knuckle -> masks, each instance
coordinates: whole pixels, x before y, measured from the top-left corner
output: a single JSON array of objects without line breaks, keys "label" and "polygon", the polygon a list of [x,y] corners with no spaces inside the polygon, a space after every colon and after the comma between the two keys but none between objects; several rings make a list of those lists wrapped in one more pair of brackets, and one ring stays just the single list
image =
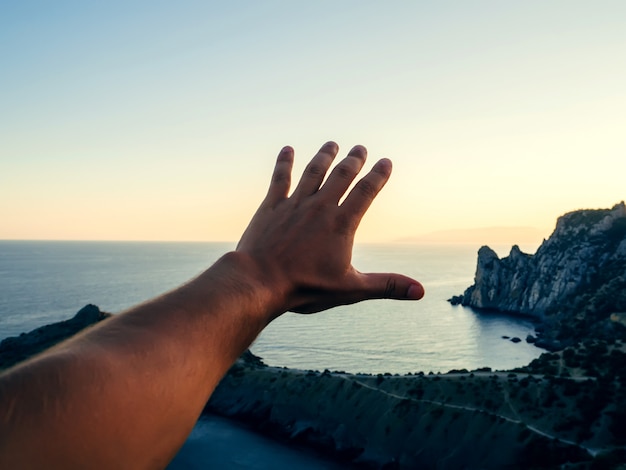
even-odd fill
[{"label": "knuckle", "polygon": [[324,168],[320,165],[315,163],[311,163],[306,167],[305,174],[309,176],[313,176],[316,177],[324,174],[325,172]]},{"label": "knuckle", "polygon": [[395,291],[396,287],[396,283],[394,279],[388,279],[386,285],[384,293],[384,296],[387,298],[392,296]]},{"label": "knuckle", "polygon": [[374,198],[378,192],[376,186],[369,181],[364,179],[359,182],[356,186],[356,189],[362,193],[365,196],[369,198]]},{"label": "knuckle", "polygon": [[272,181],[275,184],[282,184],[289,183],[290,179],[290,173],[285,171],[278,171],[273,174]]},{"label": "knuckle", "polygon": [[335,172],[341,179],[348,180],[352,180],[354,177],[353,171],[345,164],[340,164],[335,168]]}]

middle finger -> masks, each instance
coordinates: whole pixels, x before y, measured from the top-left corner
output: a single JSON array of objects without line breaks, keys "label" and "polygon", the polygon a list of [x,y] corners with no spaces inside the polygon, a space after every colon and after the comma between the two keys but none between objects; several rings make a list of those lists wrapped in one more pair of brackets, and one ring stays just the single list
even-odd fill
[{"label": "middle finger", "polygon": [[332,142],[326,142],[320,149],[307,166],[293,194],[296,199],[309,196],[317,192],[328,170],[338,151],[338,147],[336,143]]}]

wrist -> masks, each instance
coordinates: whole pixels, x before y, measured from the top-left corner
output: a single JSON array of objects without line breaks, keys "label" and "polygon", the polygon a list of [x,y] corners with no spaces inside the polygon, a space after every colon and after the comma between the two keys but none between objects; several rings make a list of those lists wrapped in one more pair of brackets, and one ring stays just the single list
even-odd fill
[{"label": "wrist", "polygon": [[286,290],[281,283],[276,281],[277,276],[265,269],[249,254],[239,251],[232,251],[225,254],[214,263],[201,277],[207,277],[208,287],[212,290],[211,286],[219,288],[222,292],[226,292],[237,299],[237,303],[243,307],[243,314],[249,315],[262,322],[262,328],[286,311]]}]

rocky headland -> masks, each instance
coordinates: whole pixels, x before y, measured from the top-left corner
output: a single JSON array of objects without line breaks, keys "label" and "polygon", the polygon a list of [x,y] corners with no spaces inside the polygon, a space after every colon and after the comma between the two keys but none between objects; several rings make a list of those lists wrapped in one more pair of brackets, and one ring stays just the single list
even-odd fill
[{"label": "rocky headland", "polygon": [[623,201],[611,209],[577,210],[561,216],[552,235],[542,243],[534,255],[522,253],[517,246],[513,246],[508,256],[501,259],[490,247],[484,246],[479,249],[474,284],[466,289],[463,294],[449,299],[452,303],[483,310],[489,310],[530,316],[539,322],[537,345],[552,350],[559,350],[590,337],[610,341],[615,338],[626,339],[626,228],[626,206]]}]

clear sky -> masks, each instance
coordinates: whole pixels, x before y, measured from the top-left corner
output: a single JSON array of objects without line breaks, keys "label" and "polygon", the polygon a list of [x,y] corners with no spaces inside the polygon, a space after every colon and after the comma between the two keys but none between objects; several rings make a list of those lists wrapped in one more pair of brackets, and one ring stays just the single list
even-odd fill
[{"label": "clear sky", "polygon": [[286,143],[296,148],[296,174],[325,140],[336,140],[344,153],[357,142],[368,146],[371,163],[382,156],[393,159],[395,173],[364,219],[358,241],[389,241],[432,232],[487,227],[533,227],[547,238],[559,214],[579,208],[609,207],[626,197],[626,2],[620,1],[332,1],[105,1],[27,1],[0,2],[0,239],[195,240],[237,240],[266,190],[276,153]]}]

